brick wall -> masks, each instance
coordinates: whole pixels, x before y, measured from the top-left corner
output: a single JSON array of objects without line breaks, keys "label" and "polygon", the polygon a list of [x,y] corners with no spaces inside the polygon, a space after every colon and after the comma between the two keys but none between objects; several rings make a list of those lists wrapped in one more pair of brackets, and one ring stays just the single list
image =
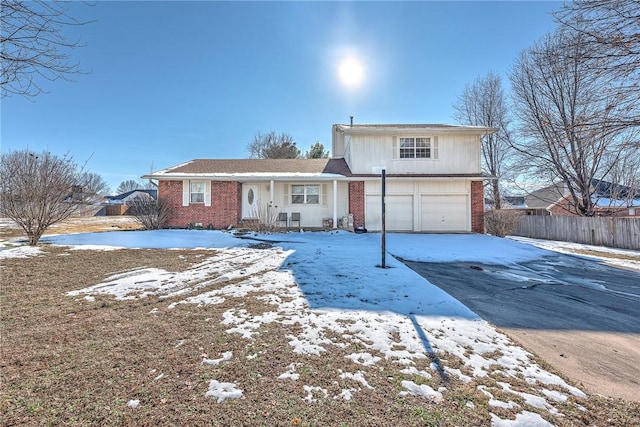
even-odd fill
[{"label": "brick wall", "polygon": [[484,223],[484,213],[485,209],[484,202],[483,181],[471,181],[471,212],[472,232],[485,234]]},{"label": "brick wall", "polygon": [[365,188],[364,181],[353,181],[349,183],[349,213],[353,214],[354,222],[354,227],[365,227]]},{"label": "brick wall", "polygon": [[241,208],[241,184],[237,182],[211,182],[211,206],[204,206],[204,204],[192,204],[188,206],[182,206],[183,181],[159,181],[158,197],[168,201],[171,211],[167,227],[187,228],[189,224],[201,223],[203,227],[211,226],[217,229],[225,228],[230,225],[237,226],[240,220]]}]

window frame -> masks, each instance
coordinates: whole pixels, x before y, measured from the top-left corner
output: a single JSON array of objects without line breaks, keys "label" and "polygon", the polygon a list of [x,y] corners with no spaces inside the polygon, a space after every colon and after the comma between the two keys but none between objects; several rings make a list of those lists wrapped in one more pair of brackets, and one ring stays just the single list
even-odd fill
[{"label": "window frame", "polygon": [[[431,136],[398,136],[398,149],[397,158],[403,160],[415,160],[434,159],[434,138]],[[410,139],[411,145],[403,147],[403,144],[408,143]],[[426,155],[417,155],[420,153],[424,153]],[[424,145],[418,145],[419,143]]]},{"label": "window frame", "polygon": [[[205,181],[189,181],[189,204],[205,204],[206,183]],[[198,185],[201,186],[201,191],[194,191],[194,185]],[[194,200],[194,195],[200,195],[199,200]]]},{"label": "window frame", "polygon": [[[321,184],[291,184],[291,188],[290,199],[292,205],[320,205],[321,197]],[[295,192],[295,189],[302,187],[302,191]],[[316,191],[314,192],[309,190],[315,187]]]}]

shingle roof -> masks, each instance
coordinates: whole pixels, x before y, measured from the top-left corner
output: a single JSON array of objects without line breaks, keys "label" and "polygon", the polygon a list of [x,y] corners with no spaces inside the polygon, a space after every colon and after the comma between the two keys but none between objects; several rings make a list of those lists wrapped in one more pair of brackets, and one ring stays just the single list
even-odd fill
[{"label": "shingle roof", "polygon": [[149,195],[155,199],[157,198],[157,190],[155,189],[135,189],[137,190],[133,190],[117,195],[108,197],[108,199],[113,200],[122,200],[126,198],[132,194],[139,192],[145,193]]},{"label": "shingle roof", "polygon": [[261,174],[267,173],[276,174],[292,173],[311,174],[335,174],[349,176],[351,173],[344,159],[196,159],[158,172],[164,175],[171,174]]}]

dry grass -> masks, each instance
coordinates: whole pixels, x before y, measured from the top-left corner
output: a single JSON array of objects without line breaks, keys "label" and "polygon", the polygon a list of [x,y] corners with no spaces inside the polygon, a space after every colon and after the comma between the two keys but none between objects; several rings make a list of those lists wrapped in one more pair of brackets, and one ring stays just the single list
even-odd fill
[{"label": "dry grass", "polygon": [[[344,355],[367,349],[354,343],[347,349],[331,347],[321,356],[293,354],[286,335],[298,333],[299,326],[279,323],[263,324],[252,341],[227,332],[221,322],[224,311],[240,307],[255,315],[274,308],[255,297],[227,298],[223,304],[202,306],[181,304],[167,310],[172,301],[154,298],[120,301],[101,295],[91,303],[65,293],[99,283],[112,274],[142,267],[154,267],[174,271],[183,271],[215,251],[189,250],[150,250],[78,251],[57,247],[44,247],[42,256],[20,259],[3,259],[0,268],[1,374],[0,425],[137,425],[278,426],[489,426],[490,411],[504,418],[513,418],[518,411],[488,407],[488,399],[476,387],[480,385],[495,386],[495,379],[479,378],[465,384],[452,377],[445,381],[435,375],[430,379],[400,373],[398,363],[383,360],[369,367],[352,364]],[[582,400],[571,399],[559,408],[566,416],[559,418],[540,411],[544,418],[560,426],[640,426],[640,404],[596,397]],[[445,386],[444,400],[438,404],[421,397],[399,396],[404,378],[436,388]],[[236,383],[243,391],[243,398],[219,402],[205,396],[210,379]],[[336,381],[337,371],[351,372],[363,370],[372,390],[346,378]],[[303,385],[317,385],[327,390],[329,398],[315,392],[316,401],[308,403]],[[300,377],[298,381],[277,379],[293,362]],[[202,364],[204,358],[215,359],[232,350],[233,358],[219,365]],[[333,399],[344,388],[357,388],[353,400]],[[456,357],[442,352],[438,356],[450,367],[456,367]],[[417,369],[429,371],[429,360],[416,361]],[[517,396],[496,394],[496,398],[521,402]],[[515,389],[527,390],[527,383],[510,381]],[[140,406],[134,409],[127,406],[129,399],[140,399]]]}]

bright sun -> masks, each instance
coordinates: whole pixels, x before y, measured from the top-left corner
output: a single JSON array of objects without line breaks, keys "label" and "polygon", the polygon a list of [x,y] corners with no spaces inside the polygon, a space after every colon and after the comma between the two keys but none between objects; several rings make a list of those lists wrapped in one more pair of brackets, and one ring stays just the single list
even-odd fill
[{"label": "bright sun", "polygon": [[340,79],[346,86],[350,87],[354,87],[360,84],[363,79],[364,75],[363,68],[361,64],[357,59],[353,58],[345,58],[341,63],[339,67],[339,75]]}]

